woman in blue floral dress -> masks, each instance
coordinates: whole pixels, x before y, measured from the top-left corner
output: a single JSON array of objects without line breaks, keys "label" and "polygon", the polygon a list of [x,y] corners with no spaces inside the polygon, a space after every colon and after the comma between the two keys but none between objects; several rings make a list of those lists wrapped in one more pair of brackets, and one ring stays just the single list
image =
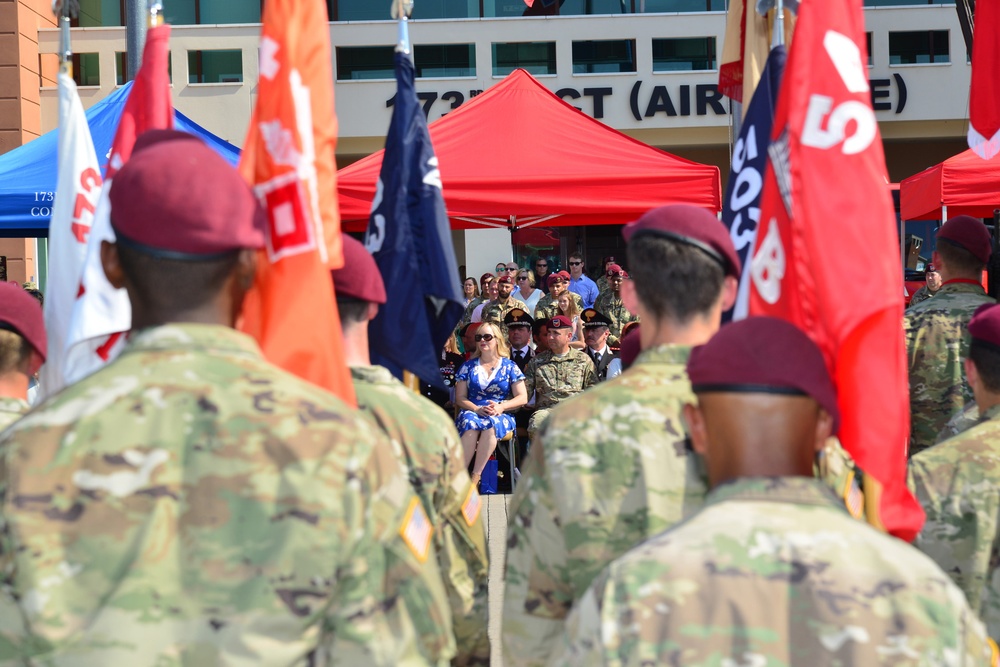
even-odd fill
[{"label": "woman in blue floral dress", "polygon": [[524,376],[515,363],[509,359],[509,349],[498,327],[490,321],[480,326],[475,336],[476,348],[471,359],[462,366],[456,378],[456,405],[461,410],[456,421],[463,445],[466,465],[475,458],[472,480],[478,486],[482,472],[500,440],[516,427],[514,417],[508,412],[523,406],[527,400]]}]

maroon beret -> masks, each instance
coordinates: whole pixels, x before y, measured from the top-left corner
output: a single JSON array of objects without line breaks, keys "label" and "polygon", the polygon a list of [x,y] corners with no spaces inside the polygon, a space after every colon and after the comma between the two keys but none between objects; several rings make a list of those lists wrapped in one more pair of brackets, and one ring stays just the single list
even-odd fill
[{"label": "maroon beret", "polygon": [[246,248],[263,248],[265,243],[265,216],[257,199],[239,173],[214,151],[193,135],[175,130],[154,130],[140,135],[130,159],[113,178],[109,195],[111,206],[111,221],[121,244],[163,258],[200,260]]},{"label": "maroon beret", "polygon": [[641,341],[640,328],[641,324],[638,322],[629,322],[623,330],[622,336],[619,342],[620,348],[620,357],[623,370],[628,369],[634,362],[641,351]]},{"label": "maroon beret", "polygon": [[1000,351],[1000,304],[983,304],[977,308],[968,325],[968,329],[973,343],[984,343]]},{"label": "maroon beret", "polygon": [[484,283],[491,279],[495,277],[493,273],[491,272],[487,272],[482,275],[479,280],[480,284]]},{"label": "maroon beret", "polygon": [[718,218],[707,210],[689,205],[679,204],[659,207],[649,211],[638,219],[625,225],[622,232],[625,241],[648,233],[692,246],[701,250],[721,265],[726,275],[739,278],[741,271],[741,264],[727,228]]},{"label": "maroon beret", "polygon": [[557,329],[572,328],[572,323],[566,316],[558,315],[548,320],[548,329]]},{"label": "maroon beret", "polygon": [[613,263],[616,261],[614,256],[605,256],[602,261],[602,265],[606,265],[609,261]]},{"label": "maroon beret", "polygon": [[373,257],[361,242],[345,234],[342,234],[344,264],[342,268],[331,271],[335,292],[338,296],[345,297],[378,304],[386,304],[386,292],[380,271]]},{"label": "maroon beret", "polygon": [[833,417],[835,432],[839,419],[836,391],[828,372],[821,352],[806,334],[789,322],[776,318],[757,316],[723,326],[708,343],[693,350],[688,362],[687,369],[694,392],[741,392],[804,395],[811,397]]},{"label": "maroon beret", "polygon": [[983,263],[987,263],[992,251],[992,246],[989,232],[981,220],[965,215],[959,215],[950,219],[938,230],[936,238],[940,240],[945,240],[966,250]]},{"label": "maroon beret", "polygon": [[511,284],[513,283],[512,279],[508,276],[504,275],[497,278],[497,284]]},{"label": "maroon beret", "polygon": [[568,283],[568,278],[562,275],[562,272],[556,272],[558,273],[550,274],[547,279],[548,286],[554,285],[553,284],[558,281],[567,281]]},{"label": "maroon beret", "polygon": [[608,269],[606,273],[607,277],[624,277],[627,275],[620,265],[616,264],[612,264]]},{"label": "maroon beret", "polygon": [[0,283],[0,328],[11,330],[21,336],[40,356],[44,362],[47,354],[47,342],[42,309],[37,299],[26,292],[16,283]]}]

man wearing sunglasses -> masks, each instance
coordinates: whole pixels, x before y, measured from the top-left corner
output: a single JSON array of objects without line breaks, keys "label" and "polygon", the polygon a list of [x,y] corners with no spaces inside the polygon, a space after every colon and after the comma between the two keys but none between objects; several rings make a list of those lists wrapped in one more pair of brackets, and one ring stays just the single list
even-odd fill
[{"label": "man wearing sunglasses", "polygon": [[614,256],[604,256],[601,266],[602,266],[602,273],[599,277],[596,282],[599,292],[602,296],[609,288],[608,277],[608,272],[611,266],[617,263]]},{"label": "man wearing sunglasses", "polygon": [[543,257],[538,257],[535,262],[534,269],[536,283],[536,287],[541,290],[547,295],[549,292],[548,280],[549,274],[549,261]]},{"label": "man wearing sunglasses", "polygon": [[621,298],[621,290],[624,280],[628,278],[628,274],[617,264],[611,264],[606,273],[608,289],[602,292],[595,303],[595,309],[606,315],[610,321],[609,329],[610,331],[609,344],[615,347],[619,344],[623,329],[629,322],[639,322],[639,317],[628,310]]},{"label": "man wearing sunglasses", "polygon": [[582,254],[578,253],[573,253],[569,257],[570,280],[568,290],[580,296],[584,308],[592,308],[599,294],[599,290],[596,283],[584,274],[584,260]]}]

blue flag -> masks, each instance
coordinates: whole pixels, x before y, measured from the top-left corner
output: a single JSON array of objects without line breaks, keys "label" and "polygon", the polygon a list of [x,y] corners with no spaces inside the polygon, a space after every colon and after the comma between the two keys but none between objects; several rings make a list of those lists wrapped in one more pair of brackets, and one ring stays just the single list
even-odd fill
[{"label": "blue flag", "polygon": [[440,174],[423,111],[415,92],[413,62],[408,54],[397,51],[395,57],[397,92],[379,179],[365,238],[365,245],[376,261],[384,280],[387,299],[369,328],[371,362],[388,367],[399,379],[406,369],[435,387],[446,388],[440,374],[438,361],[443,347],[464,312],[463,298],[442,191]]},{"label": "blue flag", "polygon": [[723,201],[722,221],[727,226],[743,267],[737,298],[734,307],[723,315],[723,321],[738,320],[747,317],[750,275],[749,259],[755,243],[760,214],[760,202],[775,107],[786,59],[785,46],[776,46],[770,53],[759,83],[746,110],[740,134],[734,148],[731,164],[731,171]]}]

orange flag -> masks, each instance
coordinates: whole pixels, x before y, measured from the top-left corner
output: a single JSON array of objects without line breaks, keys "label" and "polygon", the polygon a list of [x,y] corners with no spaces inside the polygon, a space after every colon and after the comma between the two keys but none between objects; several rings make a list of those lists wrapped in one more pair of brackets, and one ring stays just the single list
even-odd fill
[{"label": "orange flag", "polygon": [[267,212],[267,244],[259,258],[256,280],[244,306],[241,329],[256,338],[270,361],[307,380],[328,389],[353,406],[355,401],[350,375],[344,360],[343,344],[330,270],[343,266],[334,155],[337,127],[334,106],[332,63],[326,9],[322,0],[268,0],[265,6],[259,56],[258,98],[241,158],[240,171],[251,184]]}]

